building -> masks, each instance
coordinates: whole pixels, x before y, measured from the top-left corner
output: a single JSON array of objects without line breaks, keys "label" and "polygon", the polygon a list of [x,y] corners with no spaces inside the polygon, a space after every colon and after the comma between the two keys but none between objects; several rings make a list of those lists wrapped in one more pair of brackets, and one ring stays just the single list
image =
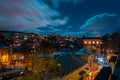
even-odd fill
[{"label": "building", "polygon": [[12,65],[16,66],[20,65],[22,61],[21,58],[24,57],[24,53],[22,52],[14,52],[12,48],[5,46],[1,44],[0,45],[0,64],[6,66],[8,66]]},{"label": "building", "polygon": [[0,63],[4,65],[9,65],[10,63],[10,54],[9,56],[10,51],[9,48],[5,47],[0,47]]},{"label": "building", "polygon": [[113,74],[118,60],[118,56],[112,56],[109,61],[109,65],[111,66],[112,70],[112,74]]},{"label": "building", "polygon": [[103,44],[102,40],[99,38],[84,38],[83,41],[83,47],[88,49],[88,50],[100,53],[102,44]]},{"label": "building", "polygon": [[111,67],[103,67],[94,80],[111,80],[111,76],[112,72]]}]

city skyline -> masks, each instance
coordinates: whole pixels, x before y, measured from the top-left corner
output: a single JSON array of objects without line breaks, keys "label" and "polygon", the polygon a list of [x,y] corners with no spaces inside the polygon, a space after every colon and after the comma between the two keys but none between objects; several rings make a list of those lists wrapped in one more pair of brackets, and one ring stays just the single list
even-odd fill
[{"label": "city skyline", "polygon": [[102,0],[91,0],[93,1],[87,0],[29,0],[31,1],[25,0],[12,0],[14,1],[6,0],[1,0],[0,5],[0,30],[20,31],[27,32],[33,32],[35,33],[44,35],[53,34],[65,35],[77,37],[81,37],[87,33],[88,33],[88,36],[93,36],[95,37],[100,36],[105,34],[114,32],[120,29],[120,10],[118,6],[119,6],[120,1],[118,0],[115,1],[113,0],[106,1]]}]

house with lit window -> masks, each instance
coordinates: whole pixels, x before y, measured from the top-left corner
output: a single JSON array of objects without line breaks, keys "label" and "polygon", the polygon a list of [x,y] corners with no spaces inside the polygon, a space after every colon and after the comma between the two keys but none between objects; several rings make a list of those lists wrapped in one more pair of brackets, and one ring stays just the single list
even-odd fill
[{"label": "house with lit window", "polygon": [[0,45],[0,63],[2,63],[4,65],[9,65],[10,63],[10,57],[9,52],[10,52],[8,47]]},{"label": "house with lit window", "polygon": [[83,38],[83,47],[89,49],[87,50],[92,51],[100,53],[102,44],[103,44],[102,40],[99,38]]}]

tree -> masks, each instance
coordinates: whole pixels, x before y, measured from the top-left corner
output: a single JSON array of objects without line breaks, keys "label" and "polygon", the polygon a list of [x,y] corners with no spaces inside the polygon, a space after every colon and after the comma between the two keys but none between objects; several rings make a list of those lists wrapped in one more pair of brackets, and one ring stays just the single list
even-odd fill
[{"label": "tree", "polygon": [[25,71],[25,74],[23,78],[21,79],[24,80],[53,80],[57,77],[62,75],[63,73],[63,71],[60,66],[56,65],[56,62],[53,57],[44,58],[44,56],[42,57],[43,56],[39,57],[38,56],[38,55],[43,53],[44,51],[44,55],[46,53],[48,53],[48,56],[50,54],[51,56],[53,52],[51,51],[53,50],[47,50],[43,51],[45,50],[40,51],[38,50],[40,52],[33,53],[32,60],[32,73],[30,73],[27,71]]}]

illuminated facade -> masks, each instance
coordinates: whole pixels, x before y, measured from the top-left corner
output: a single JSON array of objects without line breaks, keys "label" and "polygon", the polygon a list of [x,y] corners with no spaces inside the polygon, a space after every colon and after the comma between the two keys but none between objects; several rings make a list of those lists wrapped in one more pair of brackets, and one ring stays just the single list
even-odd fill
[{"label": "illuminated facade", "polygon": [[16,53],[11,52],[10,48],[6,48],[2,47],[4,48],[0,48],[0,63],[3,65],[9,66],[13,64],[14,62],[14,65],[18,66],[24,63],[21,62],[24,61],[20,59],[24,58],[24,54],[20,52],[16,52]]},{"label": "illuminated facade", "polygon": [[9,65],[10,61],[9,48],[0,48],[0,62],[5,65]]},{"label": "illuminated facade", "polygon": [[99,49],[101,49],[102,41],[100,38],[86,38],[88,39],[83,39],[83,47],[89,49],[87,50],[94,51],[100,53],[101,50]]}]

